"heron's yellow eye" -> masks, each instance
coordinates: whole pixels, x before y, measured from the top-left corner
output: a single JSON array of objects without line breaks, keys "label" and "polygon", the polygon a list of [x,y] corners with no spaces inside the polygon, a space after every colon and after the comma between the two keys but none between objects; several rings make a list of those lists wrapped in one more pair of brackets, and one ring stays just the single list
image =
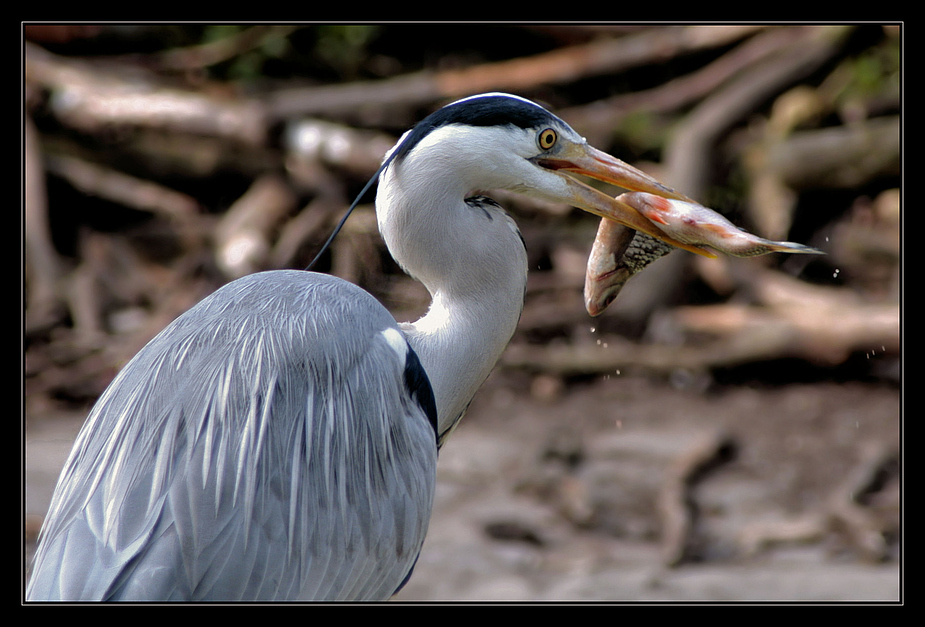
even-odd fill
[{"label": "heron's yellow eye", "polygon": [[538,144],[543,150],[547,150],[553,147],[557,140],[557,135],[556,131],[550,128],[544,129],[546,130],[541,131],[538,137]]}]

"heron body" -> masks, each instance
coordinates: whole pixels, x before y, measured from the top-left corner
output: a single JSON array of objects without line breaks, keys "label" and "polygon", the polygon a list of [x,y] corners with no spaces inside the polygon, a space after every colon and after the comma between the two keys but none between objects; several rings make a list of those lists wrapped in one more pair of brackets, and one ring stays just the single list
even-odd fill
[{"label": "heron body", "polygon": [[188,600],[387,599],[407,580],[423,544],[433,499],[437,453],[514,333],[523,305],[528,263],[522,239],[512,219],[479,191],[500,188],[571,204],[628,225],[637,223],[640,215],[564,174],[576,171],[644,191],[680,197],[638,171],[588,146],[569,126],[536,104],[510,95],[488,94],[462,100],[440,109],[402,137],[382,165],[376,204],[380,231],[394,259],[431,292],[432,306],[419,321],[399,324],[370,294],[340,279],[305,271],[272,271],[248,276],[226,285],[171,323],[124,367],[94,406],[62,471],[41,535],[26,596],[31,600]]},{"label": "heron body", "polygon": [[[434,484],[436,415],[430,390],[414,354],[386,310],[361,289],[333,277],[295,270],[250,275],[221,289],[172,323],[125,367],[95,405],[67,463],[51,508],[30,590],[31,597],[108,600],[291,599],[388,598],[409,573],[423,541]],[[347,339],[337,332],[346,324],[353,330]],[[371,566],[390,563],[386,573]]]}]

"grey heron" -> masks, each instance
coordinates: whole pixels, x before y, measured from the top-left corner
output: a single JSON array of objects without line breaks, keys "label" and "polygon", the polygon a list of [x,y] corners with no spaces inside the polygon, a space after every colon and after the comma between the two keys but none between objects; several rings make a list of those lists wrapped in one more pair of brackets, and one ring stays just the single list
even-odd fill
[{"label": "grey heron", "polygon": [[502,189],[573,205],[697,253],[702,249],[673,240],[625,204],[567,175],[580,173],[630,189],[686,200],[647,175],[592,147],[567,124],[543,108],[520,97],[494,93],[465,98],[437,110],[401,137],[379,169],[376,209],[380,232],[395,261],[429,290],[433,304],[417,322],[399,324],[370,294],[344,280],[313,272],[289,270],[262,272],[229,283],[173,321],[122,369],[92,409],[64,466],[42,529],[27,594],[29,600],[386,600],[408,580],[424,541],[433,499],[437,454],[510,339],[522,313],[528,260],[516,223],[481,190]]}]

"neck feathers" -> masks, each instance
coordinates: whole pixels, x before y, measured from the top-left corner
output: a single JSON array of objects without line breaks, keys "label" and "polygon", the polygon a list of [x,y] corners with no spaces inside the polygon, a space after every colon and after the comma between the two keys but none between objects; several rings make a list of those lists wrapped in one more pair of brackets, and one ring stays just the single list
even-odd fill
[{"label": "neck feathers", "polygon": [[381,232],[392,255],[407,273],[423,283],[431,293],[432,303],[427,314],[416,322],[402,325],[408,340],[417,353],[433,387],[438,413],[439,433],[447,432],[464,412],[475,392],[493,368],[514,332],[522,310],[527,272],[527,259],[523,241],[512,219],[496,205],[483,199],[477,203],[466,203],[466,187],[439,178],[410,180],[403,176],[402,164],[397,168],[391,167],[384,173],[377,198],[377,213]]}]

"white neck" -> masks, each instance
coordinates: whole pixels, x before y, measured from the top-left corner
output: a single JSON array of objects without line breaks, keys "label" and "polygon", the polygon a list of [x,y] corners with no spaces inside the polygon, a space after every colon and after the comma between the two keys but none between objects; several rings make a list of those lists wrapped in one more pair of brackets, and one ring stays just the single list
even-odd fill
[{"label": "white neck", "polygon": [[427,314],[415,322],[402,325],[409,342],[419,357],[433,388],[438,414],[438,430],[443,438],[452,429],[496,363],[514,332],[522,310],[527,270],[526,254],[519,233],[510,217],[495,207],[470,207],[463,201],[473,189],[451,172],[438,176],[417,177],[405,175],[418,170],[411,161],[416,158],[427,158],[419,152],[413,152],[402,162],[394,164],[383,173],[377,197],[377,213],[380,231],[394,258],[412,276],[422,282],[431,294],[432,304]]}]

